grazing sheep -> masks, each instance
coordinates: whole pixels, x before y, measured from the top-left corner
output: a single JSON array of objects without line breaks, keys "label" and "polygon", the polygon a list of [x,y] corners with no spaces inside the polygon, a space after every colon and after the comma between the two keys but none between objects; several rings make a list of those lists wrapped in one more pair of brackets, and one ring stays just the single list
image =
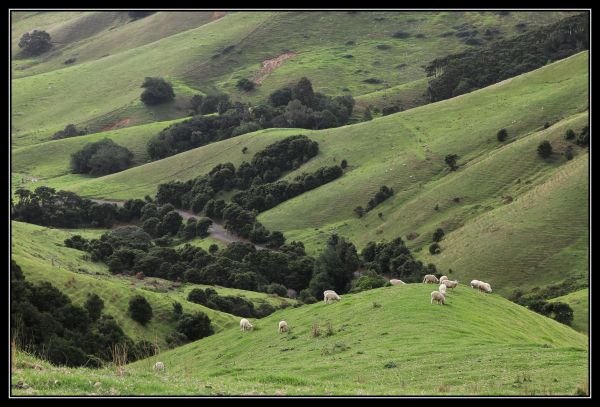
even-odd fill
[{"label": "grazing sheep", "polygon": [[454,288],[458,285],[458,281],[445,280],[441,283],[444,285],[448,288]]},{"label": "grazing sheep", "polygon": [[438,304],[443,305],[445,304],[445,296],[441,293],[438,291],[435,291],[431,292],[431,304],[433,304],[434,299]]},{"label": "grazing sheep", "polygon": [[440,284],[439,288],[439,292],[444,295],[446,294],[447,287],[444,283]]},{"label": "grazing sheep", "polygon": [[165,368],[164,363],[159,361],[155,363],[154,368],[156,370],[164,370]]},{"label": "grazing sheep", "polygon": [[491,285],[489,283],[481,282],[480,280],[478,288],[482,291],[486,292],[487,293],[491,293],[492,291]]},{"label": "grazing sheep", "polygon": [[479,285],[480,281],[478,280],[472,280],[470,284],[472,288],[479,288]]},{"label": "grazing sheep", "polygon": [[328,290],[324,292],[324,302],[327,304],[332,300],[338,301],[341,300],[341,297],[335,292],[331,290]]},{"label": "grazing sheep", "polygon": [[240,328],[242,331],[251,330],[253,327],[247,319],[243,318],[240,322]]},{"label": "grazing sheep", "polygon": [[398,279],[391,279],[389,282],[393,285],[402,285],[407,284],[402,281]]},{"label": "grazing sheep", "polygon": [[433,275],[432,275],[429,274],[424,276],[423,283],[428,283],[426,284],[433,283],[439,283],[439,282],[438,278]]},{"label": "grazing sheep", "polygon": [[440,277],[439,281],[441,284],[444,280],[448,280],[448,277],[444,275],[445,276]]},{"label": "grazing sheep", "polygon": [[289,328],[286,322],[286,321],[281,320],[279,323],[278,331],[279,333],[286,332],[290,329]]}]

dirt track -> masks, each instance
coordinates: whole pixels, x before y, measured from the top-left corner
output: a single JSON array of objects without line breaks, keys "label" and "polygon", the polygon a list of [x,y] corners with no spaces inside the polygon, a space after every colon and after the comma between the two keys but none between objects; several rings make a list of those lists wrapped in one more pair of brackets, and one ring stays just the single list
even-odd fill
[{"label": "dirt track", "polygon": [[[235,235],[226,230],[222,225],[217,223],[213,221],[213,222],[209,229],[210,236],[215,239],[223,242],[227,244],[234,242],[240,242],[253,243],[246,239],[242,238]],[[89,199],[92,201],[101,204],[115,204],[120,207],[124,205],[124,201],[118,201],[95,199]],[[198,215],[191,212],[179,209],[175,210],[181,215],[184,220],[191,218],[198,218]],[[262,245],[253,244],[257,250],[263,250],[267,248]]]}]

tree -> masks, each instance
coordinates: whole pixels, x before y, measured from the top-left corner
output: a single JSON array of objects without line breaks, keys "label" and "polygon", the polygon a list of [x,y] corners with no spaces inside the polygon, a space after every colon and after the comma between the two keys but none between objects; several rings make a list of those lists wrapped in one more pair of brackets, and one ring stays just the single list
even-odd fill
[{"label": "tree", "polygon": [[193,289],[192,289],[188,295],[187,300],[194,303],[204,305],[206,305],[207,301],[207,296],[204,290],[197,288]]},{"label": "tree", "polygon": [[354,213],[360,218],[362,218],[364,216],[365,212],[364,208],[361,206],[356,206],[358,207],[354,208]]},{"label": "tree", "polygon": [[281,88],[270,94],[269,99],[272,106],[277,107],[282,106],[286,106],[292,99],[292,88]]},{"label": "tree", "polygon": [[142,295],[138,295],[131,298],[129,302],[129,306],[128,311],[131,318],[143,325],[145,325],[152,319],[153,313],[152,308],[148,301]]},{"label": "tree", "polygon": [[180,318],[180,322],[177,326],[177,331],[182,333],[191,341],[197,340],[210,335],[214,333],[209,317],[205,314],[201,312],[198,312],[193,315],[185,314]]},{"label": "tree", "polygon": [[175,302],[172,304],[173,308],[173,312],[176,318],[178,318],[182,315],[183,311],[183,309],[181,303],[177,302]]},{"label": "tree", "polygon": [[162,78],[156,77],[146,77],[141,87],[145,89],[141,95],[140,98],[143,103],[149,106],[164,103],[172,100],[175,96],[172,85]]},{"label": "tree", "polygon": [[87,295],[88,296],[86,301],[84,305],[85,308],[88,312],[90,320],[96,321],[100,318],[102,311],[104,307],[104,302],[96,293],[92,293]]},{"label": "tree", "polygon": [[348,164],[346,159],[343,159],[341,162],[340,166],[343,170],[344,169],[346,168]]},{"label": "tree", "polygon": [[456,165],[456,161],[458,157],[456,154],[450,154],[445,157],[445,162],[450,168],[453,171],[457,169]]},{"label": "tree", "polygon": [[576,135],[574,131],[572,129],[568,129],[565,135],[565,139],[567,140],[571,140],[575,139]]},{"label": "tree", "polygon": [[47,32],[39,30],[34,30],[31,34],[27,33],[23,34],[18,44],[19,47],[23,49],[23,54],[27,55],[36,56],[41,54],[47,51],[52,47],[51,38]]},{"label": "tree", "polygon": [[178,212],[174,211],[169,211],[164,217],[160,224],[159,228],[164,232],[173,235],[177,234],[182,225],[182,216]]},{"label": "tree", "polygon": [[200,112],[200,108],[203,102],[203,96],[198,94],[191,96],[190,102],[190,106],[194,113],[196,114]]},{"label": "tree", "polygon": [[219,248],[217,244],[211,244],[209,247],[209,253],[214,255],[217,251],[218,253]]},{"label": "tree", "polygon": [[236,87],[239,89],[247,92],[252,91],[255,87],[255,83],[251,81],[246,78],[242,78],[237,82]]},{"label": "tree", "polygon": [[363,121],[369,121],[373,119],[372,113],[370,107],[367,107],[365,111],[364,112],[363,117]]},{"label": "tree", "polygon": [[552,153],[552,147],[549,141],[545,140],[538,145],[537,151],[540,157],[545,158],[543,159],[549,158]]},{"label": "tree", "polygon": [[441,249],[438,243],[432,243],[429,247],[429,251],[431,255],[439,254],[441,251]]},{"label": "tree", "polygon": [[73,173],[85,173],[95,176],[99,176],[121,171],[127,168],[131,165],[133,154],[130,150],[117,144],[111,139],[106,138],[94,143],[88,143],[80,150],[71,155],[71,168]]},{"label": "tree", "polygon": [[433,237],[433,239],[432,237],[433,242],[440,242],[443,237],[445,233],[444,233],[443,229],[439,228],[434,232]]},{"label": "tree", "polygon": [[572,160],[574,155],[573,154],[573,150],[572,146],[568,146],[565,152],[565,156],[567,160]]},{"label": "tree", "polygon": [[500,129],[497,134],[497,138],[499,142],[503,142],[506,140],[507,136],[507,130],[505,129]]},{"label": "tree", "polygon": [[298,82],[292,89],[292,99],[298,100],[304,105],[308,107],[312,107],[313,102],[315,95],[313,90],[312,85],[309,79],[303,76]]}]

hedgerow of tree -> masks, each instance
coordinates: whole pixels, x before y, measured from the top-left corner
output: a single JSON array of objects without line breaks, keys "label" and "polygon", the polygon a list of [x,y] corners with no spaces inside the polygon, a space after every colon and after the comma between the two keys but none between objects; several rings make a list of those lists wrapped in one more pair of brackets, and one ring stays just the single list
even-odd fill
[{"label": "hedgerow of tree", "polygon": [[[350,95],[331,97],[313,91],[311,82],[306,78],[302,78],[292,88],[288,87],[277,90],[270,95],[268,102],[255,106],[245,105],[239,102],[232,103],[227,95],[197,95],[192,98],[190,105],[193,114],[206,114],[218,112],[219,116],[196,116],[188,120],[169,126],[148,142],[148,154],[154,160],[159,159],[208,144],[265,128],[292,128],[322,129],[341,126],[348,123],[354,107],[354,100]],[[240,87],[248,89],[252,83],[250,80],[241,82]]]},{"label": "hedgerow of tree", "polygon": [[433,60],[426,68],[427,75],[431,77],[428,88],[429,97],[432,102],[439,101],[472,91],[538,68],[546,64],[569,56],[589,48],[589,18],[587,12],[563,19],[556,23],[538,28],[511,39],[497,41],[488,46],[483,46],[471,49],[461,53],[451,55]]}]

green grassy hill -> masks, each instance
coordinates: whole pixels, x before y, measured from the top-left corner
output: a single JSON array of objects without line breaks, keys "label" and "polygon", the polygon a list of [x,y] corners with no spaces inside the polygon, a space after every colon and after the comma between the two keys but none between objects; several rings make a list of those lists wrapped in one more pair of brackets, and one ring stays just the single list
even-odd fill
[{"label": "green grassy hill", "polygon": [[[541,13],[529,12],[507,14],[467,12],[347,13],[284,12],[280,13],[253,12],[210,13],[176,13],[160,12],[133,22],[123,13],[82,13],[15,13],[12,40],[14,51],[22,33],[34,29],[47,29],[58,41],[53,50],[36,58],[13,60],[12,103],[12,139],[15,146],[35,144],[45,140],[68,124],[86,125],[93,131],[99,131],[116,123],[138,124],[181,117],[187,113],[186,105],[191,94],[224,91],[238,99],[263,100],[274,90],[305,76],[310,78],[316,90],[328,94],[339,95],[349,90],[355,97],[424,78],[423,65],[435,58],[467,48],[461,33],[472,32],[484,43],[496,38],[513,36],[521,32],[523,23],[529,29],[554,22],[571,14],[562,12]],[[139,100],[140,86],[145,76],[162,76],[173,82],[178,96],[173,103],[147,109]],[[261,87],[249,94],[239,94],[234,85],[240,77],[261,78]],[[272,72],[261,73],[261,62],[292,52],[296,54]],[[393,38],[393,33],[404,31],[408,38]],[[77,57],[75,64],[64,65],[64,59]],[[490,37],[483,35],[486,29],[498,33]],[[369,79],[378,79],[378,84],[365,83]]]},{"label": "green grassy hill", "polygon": [[587,288],[553,299],[549,302],[563,302],[568,304],[574,311],[574,319],[571,325],[577,331],[587,334],[589,329],[589,318],[590,314],[589,301],[589,289]]},{"label": "green grassy hill", "polygon": [[[207,308],[187,301],[187,294],[194,288],[207,286],[191,284],[177,285],[170,281],[153,278],[138,280],[133,277],[111,275],[105,263],[95,263],[85,259],[85,253],[64,246],[63,240],[77,233],[87,238],[97,237],[107,231],[102,229],[74,230],[60,230],[12,221],[12,257],[22,269],[27,280],[32,282],[49,281],[66,294],[77,304],[83,304],[89,292],[97,293],[105,302],[105,313],[113,315],[126,334],[137,340],[144,339],[157,343],[162,347],[166,347],[165,336],[174,330],[177,322],[173,316],[172,305],[175,301],[182,303],[184,312],[202,311],[208,315],[216,332],[236,325],[238,318],[232,315]],[[142,294],[152,305],[154,317],[145,327],[134,321],[127,315],[128,301],[133,295]],[[233,295],[245,297],[255,303],[266,300],[276,307],[285,302],[291,305],[295,301],[271,296],[261,293],[218,287],[214,287],[220,295]]]},{"label": "green grassy hill", "polygon": [[[41,363],[41,371],[34,370],[27,356],[19,354],[12,383],[22,380],[31,387],[16,394],[48,394],[241,395],[453,395],[568,395],[587,389],[587,338],[567,327],[510,302],[495,294],[486,295],[461,285],[449,294],[446,306],[431,305],[429,298],[433,285],[412,284],[377,289],[353,295],[345,295],[340,302],[327,305],[321,303],[280,311],[254,323],[255,331],[241,332],[235,327],[204,339],[127,366],[125,377],[117,377],[111,368],[97,370],[54,368]],[[281,334],[277,332],[278,321],[287,320],[292,332]],[[151,366],[159,360],[165,363],[166,371],[154,372]],[[314,338],[311,332],[316,323],[321,334]]]}]

